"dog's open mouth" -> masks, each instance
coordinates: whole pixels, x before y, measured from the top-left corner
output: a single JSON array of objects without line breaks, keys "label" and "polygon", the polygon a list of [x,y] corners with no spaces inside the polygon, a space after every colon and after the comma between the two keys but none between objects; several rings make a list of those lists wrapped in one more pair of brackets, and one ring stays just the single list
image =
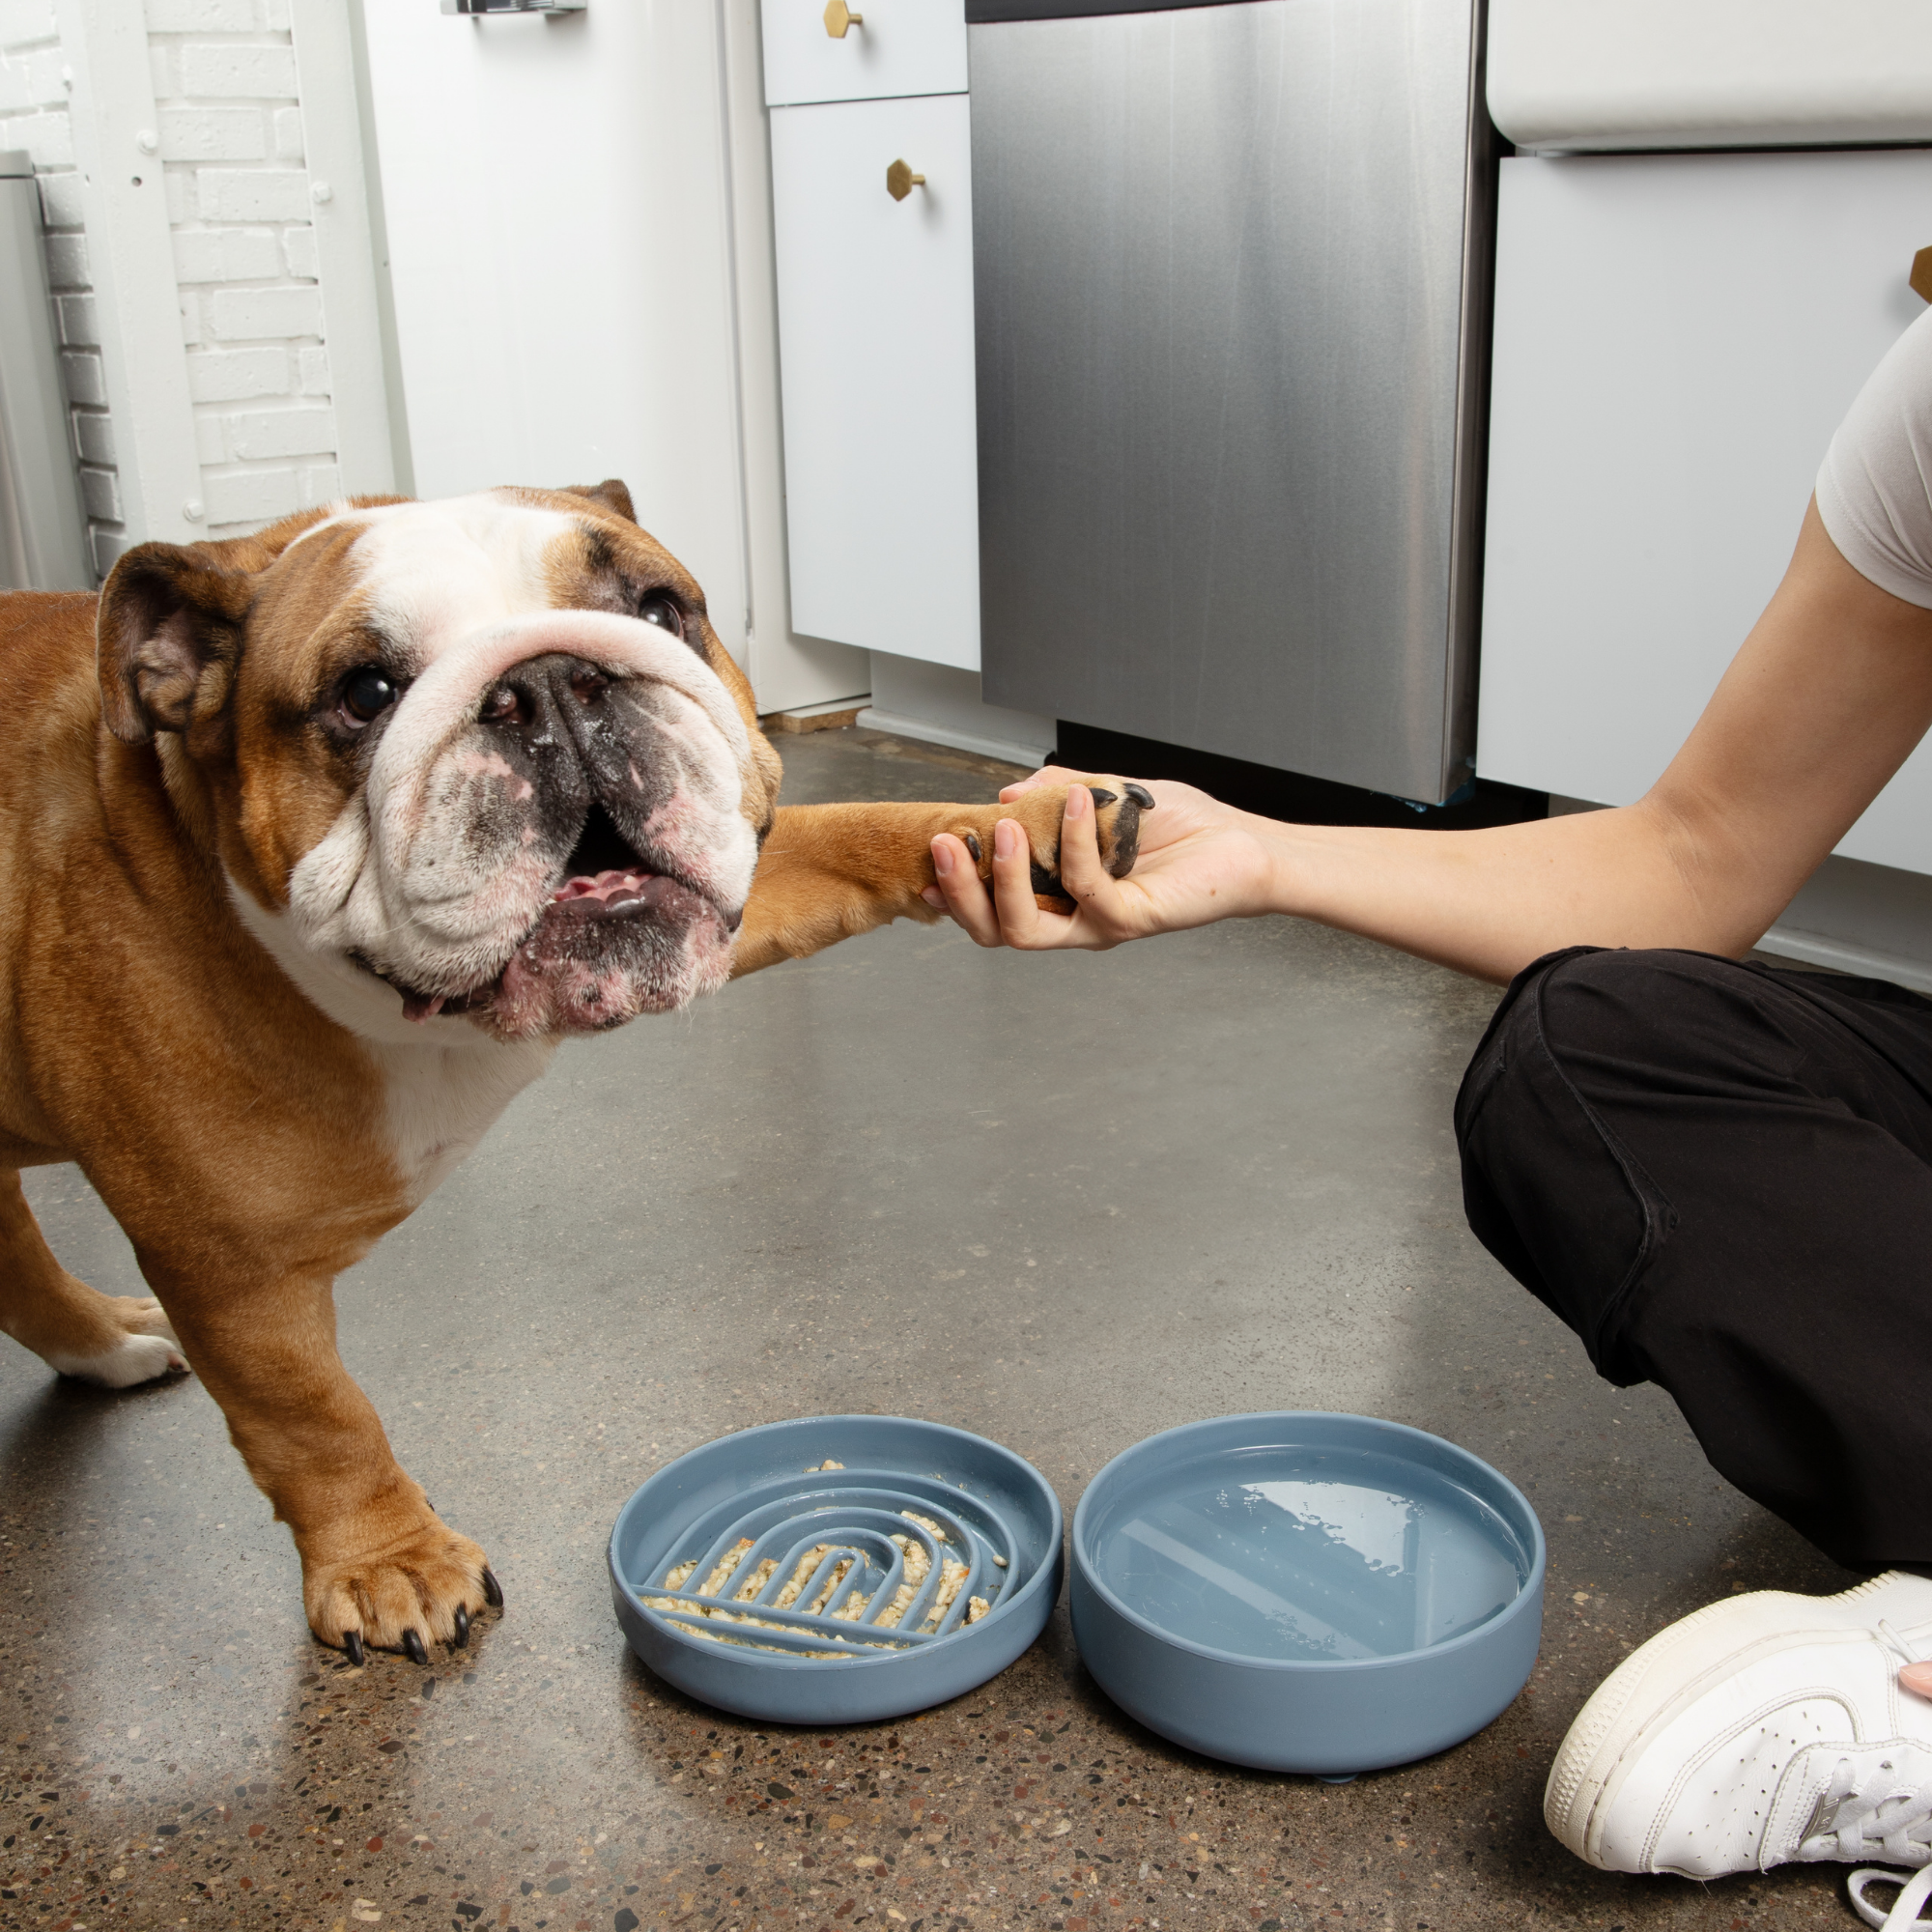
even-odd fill
[{"label": "dog's open mouth", "polygon": [[421,992],[379,972],[403,996],[405,1016],[415,1021],[525,1005],[530,982],[547,977],[567,960],[570,980],[583,982],[575,999],[582,1009],[570,1017],[602,1027],[665,1003],[645,988],[628,992],[621,983],[665,951],[664,942],[701,923],[716,921],[726,944],[740,923],[696,887],[656,867],[631,846],[602,805],[593,802],[557,885],[542,914],[494,980],[457,994]]},{"label": "dog's open mouth", "polygon": [[591,917],[608,916],[646,902],[648,885],[658,877],[630,847],[604,808],[593,801],[582,831],[566,863],[566,881],[552,894],[551,905],[580,905]]}]

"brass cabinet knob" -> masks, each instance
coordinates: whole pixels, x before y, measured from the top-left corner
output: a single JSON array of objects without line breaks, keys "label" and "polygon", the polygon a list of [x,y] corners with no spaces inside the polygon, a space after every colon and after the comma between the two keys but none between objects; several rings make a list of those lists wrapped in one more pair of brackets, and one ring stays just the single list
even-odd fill
[{"label": "brass cabinet knob", "polygon": [[1915,255],[1908,280],[1910,288],[1928,303],[1932,303],[1932,245],[1918,249]]},{"label": "brass cabinet knob", "polygon": [[851,11],[844,0],[828,0],[823,16],[824,25],[829,36],[836,39],[844,39],[850,27],[864,25],[864,14]]},{"label": "brass cabinet knob", "polygon": [[891,163],[886,174],[886,185],[889,194],[896,201],[903,201],[915,186],[924,186],[926,182],[925,176],[912,171],[907,163],[901,158]]}]

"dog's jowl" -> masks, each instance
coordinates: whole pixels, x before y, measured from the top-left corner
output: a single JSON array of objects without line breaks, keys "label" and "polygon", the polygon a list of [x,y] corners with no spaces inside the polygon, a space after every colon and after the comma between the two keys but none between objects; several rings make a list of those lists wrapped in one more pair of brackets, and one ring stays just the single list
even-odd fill
[{"label": "dog's jowl", "polygon": [[[781,761],[757,729],[751,690],[708,625],[700,587],[634,521],[621,484],[573,492],[501,490],[439,503],[357,499],[223,543],[140,546],[121,558],[100,596],[0,596],[0,699],[13,725],[0,804],[0,1326],[61,1373],[124,1387],[191,1364],[224,1411],[234,1441],[300,1549],[306,1615],[318,1637],[350,1650],[466,1641],[471,1617],[502,1599],[481,1547],[446,1528],[392,1456],[379,1419],[336,1354],[332,1281],[446,1177],[567,1034],[603,1031],[901,916],[928,920],[929,838],[952,831],[988,853],[1000,816],[1026,825],[1042,889],[1053,890],[1064,792],[1041,788],[1010,806],[777,806]],[[154,1300],[105,1297],[63,1271],[25,1207],[19,1168],[76,1161],[128,1236]],[[1139,808],[1118,783],[1097,816],[1114,870],[1132,863]]]}]

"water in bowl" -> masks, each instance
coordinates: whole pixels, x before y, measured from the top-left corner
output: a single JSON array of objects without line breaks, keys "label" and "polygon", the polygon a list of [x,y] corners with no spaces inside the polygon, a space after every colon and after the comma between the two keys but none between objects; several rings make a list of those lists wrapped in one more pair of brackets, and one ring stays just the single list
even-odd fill
[{"label": "water in bowl", "polygon": [[1416,1463],[1380,1454],[1280,1446],[1219,1455],[1160,1472],[1122,1495],[1090,1539],[1095,1570],[1121,1601],[1165,1632],[1215,1650],[1252,1658],[1287,1661],[1354,1660],[1400,1655],[1447,1641],[1487,1622],[1514,1601],[1529,1577],[1530,1557],[1503,1519],[1468,1490]]}]

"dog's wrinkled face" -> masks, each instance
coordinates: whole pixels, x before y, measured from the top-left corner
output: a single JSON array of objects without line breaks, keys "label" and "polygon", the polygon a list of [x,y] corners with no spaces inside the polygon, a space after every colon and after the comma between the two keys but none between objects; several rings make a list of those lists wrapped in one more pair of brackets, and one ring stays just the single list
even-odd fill
[{"label": "dog's wrinkled face", "polygon": [[[302,950],[385,980],[414,1020],[459,1013],[507,1039],[603,1030],[722,985],[776,789],[776,759],[755,730],[749,692],[706,622],[698,585],[631,521],[619,485],[599,495],[498,491],[444,502],[354,506],[261,539],[275,554],[242,572],[248,589],[233,646],[193,613],[210,601],[177,574],[173,611],[130,553],[102,602],[102,672],[110,724],[125,737],[173,727],[201,765],[232,759],[233,826],[224,825],[224,856],[239,888],[284,916]],[[109,652],[130,719],[117,717]]]}]

